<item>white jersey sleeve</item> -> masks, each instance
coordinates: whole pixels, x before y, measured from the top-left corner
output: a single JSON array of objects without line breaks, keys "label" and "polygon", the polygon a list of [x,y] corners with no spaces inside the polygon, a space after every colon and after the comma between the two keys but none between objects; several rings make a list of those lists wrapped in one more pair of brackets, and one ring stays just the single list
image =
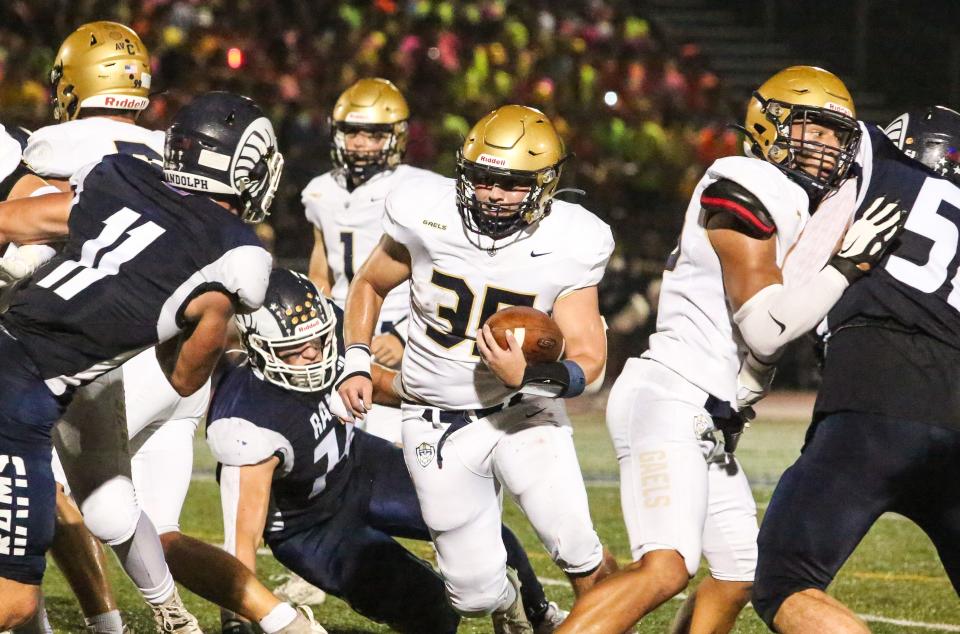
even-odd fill
[{"label": "white jersey sleeve", "polygon": [[779,245],[791,245],[795,243],[808,215],[809,200],[805,192],[797,185],[791,181],[778,169],[768,162],[746,157],[733,156],[719,159],[708,168],[706,178],[710,179],[711,183],[721,179],[727,179],[735,182],[754,194],[763,204],[776,226]]},{"label": "white jersey sleeve", "polygon": [[210,282],[221,285],[230,293],[237,297],[240,305],[239,310],[244,312],[256,310],[262,306],[268,286],[272,263],[272,255],[260,246],[245,245],[234,248],[216,263],[216,267],[208,272]]},{"label": "white jersey sleeve", "polygon": [[0,125],[0,181],[4,180],[14,172],[20,164],[22,156],[22,152],[20,144],[7,132],[4,126]]},{"label": "white jersey sleeve", "polygon": [[163,156],[165,135],[163,131],[153,131],[130,123],[102,117],[93,117],[86,119],[80,119],[44,127],[32,133],[23,155],[25,163],[36,173],[46,178],[68,179],[86,164],[99,162],[106,155],[124,153],[155,160]]},{"label": "white jersey sleeve", "polygon": [[721,178],[733,180],[758,197],[765,206],[776,226],[777,264],[782,267],[786,255],[797,240],[809,217],[809,200],[804,190],[774,166],[762,160],[742,157],[727,157],[718,160],[709,168],[697,186],[686,211],[680,240],[663,275],[657,319],[657,331],[649,338],[649,349],[641,356],[658,361],[714,397],[732,404],[736,403],[736,379],[744,349],[726,298],[719,259],[702,224],[700,196],[706,188]]},{"label": "white jersey sleeve", "polygon": [[241,466],[254,465],[266,460],[278,452],[283,456],[281,473],[286,474],[292,469],[294,462],[294,452],[290,443],[283,435],[271,430],[260,427],[245,419],[236,417],[216,419],[208,425],[206,433],[208,445],[217,461],[227,466]]}]

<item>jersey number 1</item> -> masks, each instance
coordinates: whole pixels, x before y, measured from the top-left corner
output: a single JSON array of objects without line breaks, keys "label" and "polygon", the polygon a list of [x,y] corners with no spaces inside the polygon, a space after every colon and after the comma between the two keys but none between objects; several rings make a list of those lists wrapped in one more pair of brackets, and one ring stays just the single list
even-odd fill
[{"label": "jersey number 1", "polygon": [[[82,243],[80,260],[64,262],[36,283],[40,287],[49,289],[67,301],[94,283],[108,276],[117,274],[120,266],[134,258],[166,231],[150,220],[133,229],[127,230],[142,216],[138,213],[125,207],[112,215],[104,221],[104,228],[98,236]],[[107,247],[114,247],[102,255],[97,262],[97,258]],[[125,231],[127,236],[120,240]]]}]

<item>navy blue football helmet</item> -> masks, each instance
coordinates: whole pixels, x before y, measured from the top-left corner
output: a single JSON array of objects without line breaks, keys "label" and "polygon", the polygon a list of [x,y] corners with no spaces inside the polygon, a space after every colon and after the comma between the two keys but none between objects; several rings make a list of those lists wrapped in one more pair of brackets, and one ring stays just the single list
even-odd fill
[{"label": "navy blue football helmet", "polygon": [[[337,318],[332,304],[305,275],[284,269],[274,269],[271,274],[268,288],[262,307],[250,314],[238,314],[235,319],[248,360],[258,376],[284,388],[302,392],[314,392],[327,389],[336,378],[339,355],[337,336]],[[315,360],[307,365],[287,363],[287,358],[309,342],[313,342]]]},{"label": "navy blue football helmet", "polygon": [[278,185],[283,166],[283,158],[277,147],[277,141],[272,124],[259,107],[249,98],[226,92],[209,92],[196,98],[179,112],[167,131],[164,156],[165,180],[176,187],[218,196],[236,196],[242,217],[246,222],[260,222],[267,216]]},{"label": "navy blue football helmet", "polygon": [[919,161],[953,183],[960,185],[960,113],[942,106],[934,106],[903,113],[892,121],[884,130],[887,135],[906,155]]}]

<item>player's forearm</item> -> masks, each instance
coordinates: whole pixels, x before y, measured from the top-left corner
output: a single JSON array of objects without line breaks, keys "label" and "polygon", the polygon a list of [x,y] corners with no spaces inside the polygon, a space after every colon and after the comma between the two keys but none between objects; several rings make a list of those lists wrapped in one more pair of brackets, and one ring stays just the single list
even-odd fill
[{"label": "player's forearm", "polygon": [[372,367],[372,379],[374,387],[374,404],[383,405],[393,407],[399,407],[401,404],[401,399],[394,387],[394,382],[399,373],[379,365],[375,364]]},{"label": "player's forearm", "polygon": [[20,198],[0,203],[0,243],[14,242],[19,244],[40,243],[65,237],[69,232],[68,222],[73,198],[71,193],[53,193],[40,196]]},{"label": "player's forearm", "polygon": [[346,346],[357,344],[370,345],[384,299],[370,282],[364,277],[358,276],[350,286],[346,302],[344,317],[344,340]]},{"label": "player's forearm", "polygon": [[226,323],[223,319],[210,316],[201,320],[180,347],[176,357],[176,361],[168,377],[171,385],[178,394],[185,397],[195,393],[204,385],[211,375],[224,350],[227,333]]},{"label": "player's forearm", "polygon": [[778,284],[768,286],[749,299],[733,316],[745,344],[762,361],[773,359],[786,344],[809,331],[822,321],[850,283],[835,267],[827,266],[807,283],[794,287],[788,287]]}]

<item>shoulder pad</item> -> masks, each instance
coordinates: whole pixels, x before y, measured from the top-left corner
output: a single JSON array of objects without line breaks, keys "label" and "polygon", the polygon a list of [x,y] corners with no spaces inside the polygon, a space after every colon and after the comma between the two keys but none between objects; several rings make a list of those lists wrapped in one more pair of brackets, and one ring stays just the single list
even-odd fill
[{"label": "shoulder pad", "polygon": [[207,425],[207,441],[213,455],[222,465],[241,466],[257,464],[277,454],[283,462],[281,468],[285,474],[292,468],[294,454],[290,442],[282,435],[274,431],[259,427],[254,423],[239,417],[218,418]]},{"label": "shoulder pad", "polygon": [[701,194],[700,203],[705,215],[704,221],[715,214],[723,213],[730,214],[738,220],[738,225],[744,229],[743,233],[756,238],[768,238],[776,232],[776,225],[772,217],[760,199],[743,186],[729,179],[721,178],[704,189]]}]

